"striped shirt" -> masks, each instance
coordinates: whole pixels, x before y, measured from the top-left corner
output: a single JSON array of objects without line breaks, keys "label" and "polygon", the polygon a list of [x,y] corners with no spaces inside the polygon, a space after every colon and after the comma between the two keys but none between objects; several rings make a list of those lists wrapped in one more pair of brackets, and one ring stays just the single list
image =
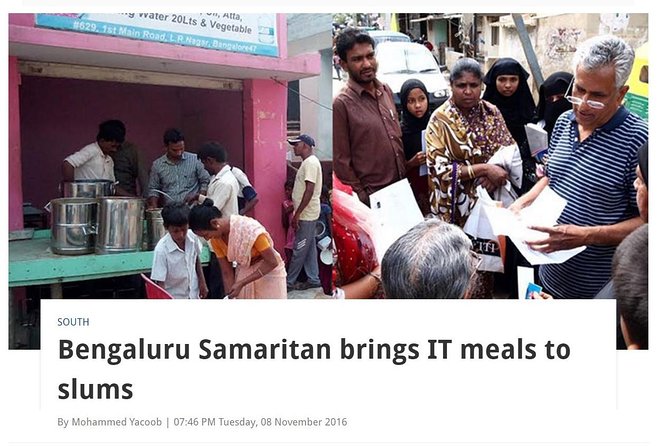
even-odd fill
[{"label": "striped shirt", "polygon": [[[636,194],[633,184],[636,178],[637,156],[638,149],[648,138],[648,127],[646,122],[621,106],[612,118],[583,141],[579,142],[577,123],[573,111],[569,111],[560,116],[555,125],[550,143],[547,173],[550,187],[569,202],[557,223],[581,226],[611,225],[639,216],[636,201]],[[611,277],[611,265],[616,246],[601,246],[589,245],[583,252],[561,264],[542,265],[539,272],[541,281],[547,292],[557,298],[593,298]]]},{"label": "striped shirt", "polygon": [[202,191],[206,191],[210,178],[210,176],[196,155],[188,152],[184,152],[180,161],[176,164],[164,155],[153,162],[151,169],[148,188],[149,188],[148,197],[158,197],[160,194],[155,191],[157,189],[169,195],[173,201],[183,202],[186,197],[191,194]]}]

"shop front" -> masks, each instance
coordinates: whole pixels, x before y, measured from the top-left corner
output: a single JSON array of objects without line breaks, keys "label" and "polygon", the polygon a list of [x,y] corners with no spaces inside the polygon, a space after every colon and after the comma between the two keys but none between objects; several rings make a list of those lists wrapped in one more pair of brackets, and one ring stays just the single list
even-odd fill
[{"label": "shop front", "polygon": [[[48,202],[60,196],[61,164],[64,158],[95,140],[98,123],[108,119],[120,119],[127,127],[126,139],[138,147],[146,169],[165,152],[162,140],[163,131],[171,126],[181,129],[185,136],[186,150],[194,153],[203,142],[218,141],[227,149],[230,163],[244,170],[258,193],[260,200],[252,215],[269,230],[277,244],[283,244],[284,231],[281,225],[281,206],[286,170],[286,138],[287,82],[318,75],[320,71],[320,56],[315,53],[287,57],[287,21],[282,14],[218,14],[9,14],[9,231],[22,230],[28,218],[23,209],[41,210]],[[147,252],[139,252],[124,262],[111,262],[103,269],[106,276],[133,274],[150,269]],[[12,270],[13,259],[25,259],[25,252],[10,247],[10,288],[30,284],[25,271]],[[64,271],[39,280],[41,284],[66,282],[73,271]],[[48,216],[31,220],[37,228],[50,225]],[[72,265],[81,273],[81,262],[68,261]],[[21,290],[12,294],[20,299]]]}]

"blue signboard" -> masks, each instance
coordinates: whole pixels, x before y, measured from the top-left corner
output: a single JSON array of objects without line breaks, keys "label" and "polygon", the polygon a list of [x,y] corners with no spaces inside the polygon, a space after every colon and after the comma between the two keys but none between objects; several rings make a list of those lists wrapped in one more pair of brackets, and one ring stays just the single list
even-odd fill
[{"label": "blue signboard", "polygon": [[36,26],[135,39],[204,48],[208,49],[278,57],[277,29],[277,18],[275,14],[200,13],[196,14],[168,13],[133,13],[113,14],[93,13],[89,14],[68,13],[64,14],[36,14]]}]

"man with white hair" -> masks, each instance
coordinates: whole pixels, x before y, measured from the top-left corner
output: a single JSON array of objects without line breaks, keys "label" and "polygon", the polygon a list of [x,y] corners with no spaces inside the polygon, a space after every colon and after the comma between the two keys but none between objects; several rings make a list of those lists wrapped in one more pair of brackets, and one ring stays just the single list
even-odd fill
[{"label": "man with white hair", "polygon": [[510,208],[517,211],[531,204],[547,185],[568,202],[555,227],[533,227],[547,235],[544,239],[528,242],[531,248],[547,253],[586,245],[584,251],[561,264],[540,265],[539,276],[545,291],[556,298],[593,298],[609,279],[613,255],[618,244],[642,223],[636,203],[635,181],[638,148],[649,139],[647,123],[620,104],[629,87],[624,84],[630,75],[635,53],[628,44],[618,37],[608,35],[594,37],[584,42],[578,49],[573,60],[575,78],[565,95],[574,108],[559,117],[552,132],[546,176],[536,183],[533,189],[516,201]]},{"label": "man with white hair", "polygon": [[478,255],[472,251],[471,241],[459,227],[437,219],[428,219],[416,225],[392,244],[383,257],[381,270],[382,282],[386,298],[409,299],[457,299],[466,297],[469,283],[477,268]]}]

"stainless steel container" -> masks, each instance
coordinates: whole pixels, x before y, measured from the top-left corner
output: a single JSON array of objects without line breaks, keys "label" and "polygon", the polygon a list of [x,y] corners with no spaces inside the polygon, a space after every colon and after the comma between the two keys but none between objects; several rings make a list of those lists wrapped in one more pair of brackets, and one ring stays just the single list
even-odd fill
[{"label": "stainless steel container", "polygon": [[55,254],[68,255],[80,255],[94,252],[96,236],[96,219],[98,207],[98,200],[91,198],[62,198],[51,200],[48,207],[51,214],[51,249]]},{"label": "stainless steel container", "polygon": [[111,180],[98,180],[94,179],[92,180],[76,180],[73,182],[63,182],[61,186],[62,197],[76,197],[97,198],[105,196],[113,196],[115,191],[114,184]]},{"label": "stainless steel container", "polygon": [[162,209],[158,208],[159,209],[151,209],[146,211],[145,214],[147,226],[147,250],[153,250],[158,242],[166,232],[164,227],[161,213]]},{"label": "stainless steel container", "polygon": [[99,199],[97,238],[95,249],[96,254],[107,254],[140,251],[142,246],[142,237],[144,205],[143,199],[139,198],[113,197],[104,197]]}]

